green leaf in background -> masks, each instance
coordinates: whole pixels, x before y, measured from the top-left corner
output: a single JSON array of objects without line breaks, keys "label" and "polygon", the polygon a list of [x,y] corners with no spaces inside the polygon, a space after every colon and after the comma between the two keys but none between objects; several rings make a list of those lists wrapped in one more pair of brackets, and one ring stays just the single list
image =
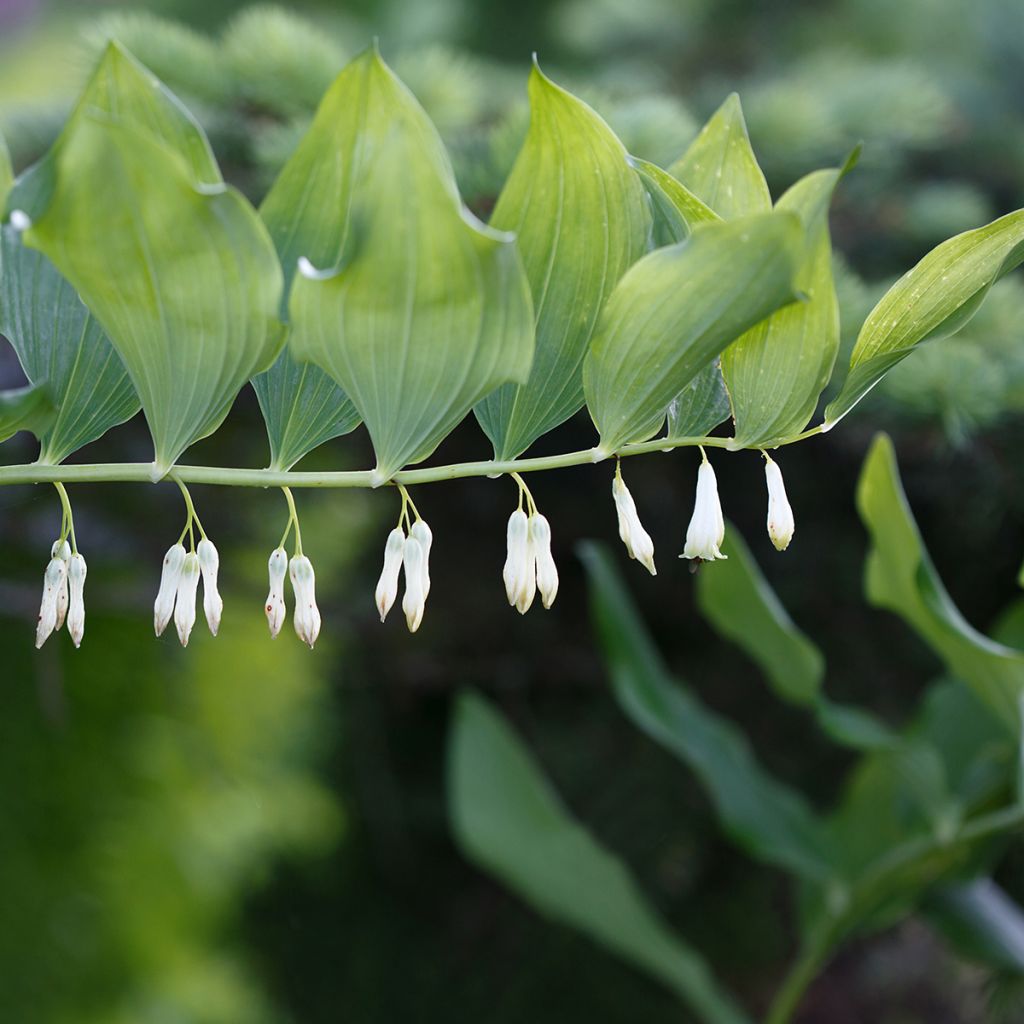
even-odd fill
[{"label": "green leaf in background", "polygon": [[694,694],[669,675],[605,549],[585,543],[581,551],[589,579],[592,614],[611,677],[614,695],[627,716],[644,732],[692,768],[707,789],[723,827],[754,856],[811,880],[824,881],[831,876],[830,856],[821,825],[801,796],[762,770],[742,733],[730,722],[706,708]]},{"label": "green leaf in background", "polygon": [[829,429],[852,409],[892,367],[902,360],[921,342],[952,335],[967,323],[977,311],[993,283],[1024,261],[1024,210],[1016,211],[980,228],[955,236],[936,247],[891,287],[868,316],[860,332],[851,357],[849,373],[838,396],[826,407],[824,428]]},{"label": "green leaf in background", "polygon": [[1024,689],[1024,652],[1001,645],[976,631],[965,621],[946,592],[924,546],[901,485],[893,444],[886,435],[877,435],[865,463],[856,492],[858,508],[871,537],[865,585],[869,602],[897,613],[941,656],[953,674],[975,689],[978,696],[993,709],[1015,736],[1021,735],[1020,699]]},{"label": "green leaf in background", "polygon": [[6,200],[14,181],[13,171],[9,151],[4,136],[0,132],[0,214],[6,206]]},{"label": "green leaf in background", "polygon": [[1004,890],[989,878],[978,878],[971,881],[938,887],[929,896],[924,907],[925,916],[959,954],[995,970],[1024,975],[1024,911]]},{"label": "green leaf in background", "polygon": [[0,228],[0,333],[11,341],[29,381],[44,390],[55,413],[41,437],[40,462],[55,464],[137,413],[140,404],[122,363],[105,334],[72,288],[45,256],[24,246],[17,231],[7,225]]},{"label": "green leaf in background", "polygon": [[278,315],[282,272],[263,223],[240,193],[223,183],[201,130],[154,78],[117,44],[109,45],[74,113],[48,156],[17,185],[8,203],[28,211],[33,223],[23,240],[44,253],[79,293],[119,353],[142,404],[155,443],[155,474],[164,475],[187,446],[219,427],[245,380],[274,361],[283,335]]},{"label": "green leaf in background", "polygon": [[651,223],[641,184],[629,165],[625,149],[609,127],[591,108],[546,78],[535,64],[529,83],[531,113],[530,130],[489,222],[493,228],[515,232],[531,288],[536,320],[536,349],[528,380],[522,385],[507,385],[490,394],[477,408],[478,419],[493,444],[497,459],[512,459],[527,449],[535,440],[577,412],[584,404],[582,365],[602,307],[620,277],[646,250]]},{"label": "green leaf in background", "polygon": [[656,218],[656,226],[663,234],[663,245],[681,241],[688,237],[698,224],[719,221],[721,217],[669,173],[652,163],[630,156],[630,161],[644,185],[651,200]]},{"label": "green leaf in background", "polygon": [[56,416],[56,411],[43,387],[31,384],[22,388],[0,391],[0,442],[5,441],[19,431],[29,431],[38,437],[42,437]]},{"label": "green leaf in background", "polygon": [[448,790],[452,827],[458,843],[471,860],[500,879],[541,914],[576,929],[668,987],[706,1024],[740,1024],[747,1018],[717,986],[702,959],[675,936],[651,908],[622,861],[601,846],[566,810],[540,769],[504,720],[480,697],[465,692],[458,701],[449,743]]},{"label": "green leaf in background", "polygon": [[628,442],[647,440],[659,430],[671,402],[727,345],[760,320],[794,298],[793,279],[801,253],[803,232],[799,219],[791,213],[772,213],[721,223],[699,225],[686,241],[651,252],[628,270],[609,298],[583,369],[588,407],[601,435],[601,448],[609,455]]},{"label": "green leaf in background", "polygon": [[443,145],[424,111],[372,50],[349,64],[330,91],[323,107],[335,111],[333,124],[321,119],[319,130],[332,133],[332,160],[341,165],[328,195],[341,212],[329,225],[339,231],[335,241],[338,260],[321,269],[309,262],[293,282],[290,305],[291,347],[295,359],[318,362],[347,393],[370,431],[377,457],[377,477],[382,483],[405,465],[425,459],[481,398],[506,381],[526,381],[533,353],[533,315],[528,283],[512,237],[481,226],[462,206]]},{"label": "green leaf in background", "polygon": [[768,186],[751,147],[739,98],[734,92],[725,101],[704,127],[685,153],[669,168],[668,172],[721,217],[727,220],[770,210],[772,205]]},{"label": "green leaf in background", "polygon": [[720,423],[729,418],[731,412],[728,393],[723,379],[719,360],[715,360],[703,368],[693,379],[670,403],[667,415],[667,438],[671,440],[705,436]]},{"label": "green leaf in background", "polygon": [[722,372],[732,405],[737,443],[746,446],[766,446],[799,433],[808,423],[832,371],[839,347],[840,329],[838,301],[832,275],[831,243],[828,227],[828,209],[833,190],[847,168],[817,171],[801,179],[780,198],[776,209],[795,212],[803,222],[807,237],[807,254],[799,276],[800,289],[808,295],[807,300],[784,307],[728,347],[722,354]]}]

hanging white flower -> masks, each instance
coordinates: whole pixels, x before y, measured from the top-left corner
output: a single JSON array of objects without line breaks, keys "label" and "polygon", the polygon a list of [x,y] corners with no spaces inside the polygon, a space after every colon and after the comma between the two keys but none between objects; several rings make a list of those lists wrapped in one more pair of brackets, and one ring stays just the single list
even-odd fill
[{"label": "hanging white flower", "polygon": [[421,624],[425,608],[424,577],[424,557],[423,548],[419,540],[411,536],[406,541],[403,553],[403,566],[405,586],[402,606],[409,631],[416,632]]},{"label": "hanging white flower", "polygon": [[508,601],[511,606],[516,606],[519,598],[520,588],[530,569],[528,562],[528,548],[529,528],[528,517],[522,509],[518,509],[510,516],[507,527],[507,555],[503,570],[503,579]]},{"label": "hanging white flower", "polygon": [[190,635],[196,620],[196,600],[200,574],[200,566],[199,559],[195,552],[188,552],[184,557],[178,579],[174,610],[174,621],[181,645],[184,647],[188,645]]},{"label": "hanging white flower", "polygon": [[795,533],[795,522],[793,512],[789,502],[780,468],[766,453],[765,470],[768,493],[767,530],[772,543],[779,552],[787,549]]},{"label": "hanging white flower", "polygon": [[223,609],[223,601],[218,590],[219,555],[215,546],[209,539],[204,537],[197,546],[197,554],[201,571],[204,594],[204,611],[211,634],[217,637]]},{"label": "hanging white flower", "polygon": [[293,620],[296,633],[312,650],[320,631],[321,617],[316,603],[315,590],[315,574],[309,559],[301,554],[292,557],[289,570],[295,601]]},{"label": "hanging white flower", "polygon": [[174,609],[178,586],[186,553],[185,548],[180,543],[172,546],[166,553],[164,557],[160,585],[154,605],[154,627],[156,636],[161,636],[171,619]]},{"label": "hanging white flower", "polygon": [[[54,629],[58,631],[63,627],[68,609],[69,599],[69,591],[67,573],[59,590],[57,604],[57,617]],[[70,544],[66,541],[56,540],[52,546],[51,551],[51,557],[60,557],[66,564],[70,562],[71,554]]]},{"label": "hanging white flower", "polygon": [[550,608],[556,597],[559,582],[557,569],[551,551],[551,530],[547,518],[538,512],[529,518],[530,542],[534,552],[536,585],[540,592],[545,609]]},{"label": "hanging white flower", "polygon": [[269,591],[265,606],[269,629],[272,639],[277,637],[286,617],[286,606],[284,596],[284,584],[288,569],[288,557],[286,551],[279,547],[273,551],[268,561],[269,583]]},{"label": "hanging white flower", "polygon": [[87,573],[87,566],[83,556],[76,553],[69,558],[67,576],[69,584],[69,608],[67,616],[68,629],[76,648],[80,647],[84,635],[85,625],[84,586]]},{"label": "hanging white flower", "polygon": [[57,622],[59,593],[67,581],[67,562],[58,555],[50,559],[44,574],[44,583],[37,626],[35,646],[39,649],[54,630]]},{"label": "hanging white flower", "polygon": [[375,603],[383,623],[397,597],[399,585],[399,577],[402,567],[404,550],[406,539],[404,532],[400,527],[396,527],[389,533],[385,546],[383,566],[375,591]]},{"label": "hanging white flower", "polygon": [[640,522],[634,500],[620,474],[618,472],[613,479],[612,491],[618,519],[619,533],[630,557],[641,562],[653,576],[657,574],[654,562],[654,545],[652,539]]},{"label": "hanging white flower", "polygon": [[429,557],[432,544],[432,532],[426,521],[417,518],[410,531],[410,537],[418,541],[422,549],[422,585],[424,602],[428,596],[430,589],[429,564]]},{"label": "hanging white flower", "polygon": [[520,614],[525,614],[532,605],[537,590],[536,551],[528,520],[526,547],[521,571],[518,577],[518,587],[516,597],[516,607]]},{"label": "hanging white flower", "polygon": [[724,539],[724,520],[718,493],[716,476],[710,463],[702,452],[702,460],[698,472],[694,512],[689,524],[683,553],[680,557],[709,561],[726,558],[719,549]]}]

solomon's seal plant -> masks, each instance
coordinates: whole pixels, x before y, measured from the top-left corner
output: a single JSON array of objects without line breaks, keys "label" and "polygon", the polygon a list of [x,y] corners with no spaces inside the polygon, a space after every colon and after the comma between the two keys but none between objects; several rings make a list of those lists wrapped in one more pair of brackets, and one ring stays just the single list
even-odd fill
[{"label": "solomon's seal plant", "polygon": [[[793,539],[793,519],[779,469],[766,452],[829,430],[893,367],[924,341],[953,333],[972,317],[994,282],[1024,260],[1024,210],[942,243],[894,285],[864,321],[842,382],[817,425],[811,425],[836,361],[840,336],[828,217],[833,192],[853,162],[808,174],[773,202],[749,142],[738,98],[729,97],[679,159],[666,168],[632,157],[599,114],[534,68],[529,76],[530,130],[487,224],[464,207],[444,144],[427,115],[373,48],[343,68],[258,210],[223,179],[208,140],[188,110],[118,42],[110,42],[51,151],[16,180],[0,148],[0,332],[13,343],[27,386],[0,394],[0,440],[27,429],[41,442],[38,462],[0,467],[0,484],[55,483],[65,522],[47,568],[36,644],[66,621],[76,645],[84,633],[85,563],[77,550],[65,483],[176,481],[186,500],[186,528],[166,555],[153,615],[158,636],[173,621],[183,645],[194,627],[199,582],[210,632],[220,627],[219,557],[195,514],[187,484],[282,488],[290,508],[285,536],[270,557],[266,615],[274,637],[286,618],[285,576],[292,581],[295,633],[312,647],[320,631],[313,565],[303,552],[292,488],[394,486],[403,500],[398,523],[387,537],[375,604],[383,620],[399,597],[409,630],[420,628],[429,591],[431,534],[406,488],[454,478],[512,476],[521,492],[508,524],[508,556],[502,574],[509,603],[524,613],[538,592],[548,608],[558,590],[550,527],[523,481],[524,474],[616,458],[613,505],[627,553],[654,573],[654,546],[618,468],[622,458],[683,447],[700,447],[696,501],[682,555],[708,561],[722,558],[724,523],[708,449],[765,454],[769,532],[780,551]],[[268,430],[269,465],[264,469],[185,465],[182,453],[221,425],[241,389],[252,383]],[[67,457],[142,409],[154,444],[151,463],[65,465]],[[377,461],[364,472],[304,472],[293,468],[310,450],[365,424]],[[471,411],[493,446],[493,458],[474,463],[421,465]],[[529,456],[532,444],[585,407],[597,431],[592,448],[548,456]]]}]

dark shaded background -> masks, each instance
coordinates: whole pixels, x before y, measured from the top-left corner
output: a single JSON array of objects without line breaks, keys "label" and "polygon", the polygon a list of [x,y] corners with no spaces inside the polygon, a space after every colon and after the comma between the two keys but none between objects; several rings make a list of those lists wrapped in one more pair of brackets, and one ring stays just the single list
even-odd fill
[{"label": "dark shaded background", "polygon": [[[609,467],[599,465],[540,475],[530,486],[553,526],[562,586],[555,608],[520,617],[506,607],[500,579],[506,519],[516,496],[510,481],[464,480],[422,489],[414,498],[434,530],[431,599],[422,631],[410,638],[397,614],[380,626],[371,599],[384,539],[397,511],[392,493],[300,494],[305,546],[316,567],[325,635],[311,655],[290,632],[271,644],[261,614],[266,558],[286,520],[279,494],[194,488],[200,516],[220,548],[227,611],[216,642],[198,629],[187,653],[148,632],[161,555],[181,530],[182,508],[173,485],[73,487],[78,537],[89,564],[87,640],[77,653],[62,635],[37,654],[31,646],[40,575],[60,520],[57,496],[45,487],[0,492],[0,679],[0,1021],[129,1022],[623,1021],[686,1019],[670,996],[579,937],[544,923],[463,861],[448,837],[443,796],[444,745],[451,695],[469,685],[493,694],[528,739],[571,808],[630,863],[654,902],[752,1008],[763,1006],[792,947],[791,909],[784,883],[725,843],[697,783],[623,719],[607,693],[573,545],[584,536],[615,540]],[[866,142],[861,168],[845,182],[834,216],[847,347],[877,292],[941,239],[1024,204],[1024,8],[1014,0],[752,4],[661,0],[363,2],[301,5],[344,59],[375,34],[444,130],[468,201],[486,214],[523,130],[521,103],[530,52],[607,115],[635,153],[670,161],[729,90],[739,89],[775,195],[796,176]],[[761,461],[752,453],[715,458],[724,505],[797,622],[825,649],[830,693],[900,722],[940,666],[896,618],[866,608],[860,592],[865,538],[852,504],[857,470],[875,428],[893,432],[911,502],[941,574],[968,620],[984,629],[1013,597],[1023,549],[1024,286],[1010,278],[963,335],[917,355],[837,430],[779,455],[798,520],[795,544],[783,557],[766,542]],[[752,665],[698,618],[688,566],[677,560],[691,506],[697,457],[682,452],[629,460],[625,474],[658,549],[657,579],[629,564],[633,592],[674,668],[745,728],[765,764],[825,808],[836,797],[848,760],[769,695]],[[980,975],[954,962],[924,926],[913,922],[845,953],[809,993],[803,1022],[970,1022],[990,1019]],[[0,0],[0,122],[21,168],[48,145],[103,29],[108,5]],[[315,79],[261,101],[219,107],[173,55],[158,72],[196,108],[229,175],[257,199],[307,118]],[[246,392],[222,430],[189,453],[188,461],[260,466],[267,453],[255,398]],[[75,457],[80,461],[149,460],[149,440],[139,417]],[[240,4],[155,0],[144,8],[216,33]],[[361,431],[312,453],[302,468],[369,466],[372,455]],[[485,439],[471,420],[444,443],[436,462],[487,457]],[[539,442],[536,453],[589,447],[594,437],[584,413]],[[999,880],[1022,898],[1021,854],[1010,853]],[[4,445],[5,463],[35,458],[30,438]],[[5,346],[2,379],[17,383],[19,369]]]}]

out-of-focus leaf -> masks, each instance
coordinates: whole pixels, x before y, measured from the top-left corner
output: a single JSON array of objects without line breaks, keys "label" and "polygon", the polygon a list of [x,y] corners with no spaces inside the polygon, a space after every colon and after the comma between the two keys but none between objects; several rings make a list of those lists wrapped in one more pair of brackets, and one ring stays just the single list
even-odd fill
[{"label": "out-of-focus leaf", "polygon": [[799,433],[808,423],[832,371],[840,341],[839,307],[831,270],[831,245],[828,227],[828,210],[831,196],[846,168],[814,172],[799,181],[781,197],[776,209],[792,211],[802,219],[807,235],[807,254],[800,271],[799,286],[808,296],[805,301],[782,308],[722,352],[722,372],[732,405],[737,443],[746,446],[766,446]]},{"label": "out-of-focus leaf", "polygon": [[698,373],[693,379],[670,403],[667,416],[668,420],[667,436],[671,441],[689,437],[703,437],[730,416],[729,398],[722,375],[719,361],[715,360]]},{"label": "out-of-focus leaf", "polygon": [[1019,702],[1024,689],[1024,652],[1001,645],[976,631],[963,618],[945,590],[926,551],[902,489],[892,443],[886,435],[879,435],[872,445],[858,484],[857,501],[860,515],[872,538],[866,572],[866,595],[872,604],[892,610],[906,620],[946,663],[952,673],[976,690],[977,695],[997,713],[1015,737],[1021,734]]},{"label": "out-of-focus leaf", "polygon": [[743,735],[731,723],[706,708],[693,693],[669,676],[606,551],[588,543],[581,550],[589,578],[592,613],[611,676],[614,693],[625,713],[638,727],[693,769],[708,791],[724,828],[756,857],[812,880],[823,881],[833,873],[822,826],[801,796],[762,770]]},{"label": "out-of-focus leaf", "polygon": [[720,221],[718,214],[684,186],[681,182],[666,171],[647,161],[631,157],[630,162],[640,177],[651,199],[657,219],[664,232],[666,243],[680,242],[690,235],[697,224]]},{"label": "out-of-focus leaf", "polygon": [[538,438],[577,412],[583,404],[582,364],[604,303],[621,276],[645,251],[651,223],[640,182],[628,164],[626,151],[609,127],[591,108],[547,79],[535,65],[529,81],[531,112],[530,130],[489,222],[494,228],[515,232],[532,291],[536,325],[536,350],[529,377],[523,385],[508,384],[490,394],[477,408],[478,419],[493,443],[496,459],[511,459],[522,453]]},{"label": "out-of-focus leaf", "polygon": [[860,332],[851,357],[849,373],[838,396],[828,406],[825,413],[826,430],[840,420],[895,365],[911,353],[918,343],[954,334],[970,320],[977,311],[994,282],[1024,261],[1024,210],[1016,211],[980,228],[957,235],[936,247],[892,286],[869,315]]},{"label": "out-of-focus leaf", "polygon": [[244,381],[274,360],[283,335],[278,315],[281,290],[281,270],[266,228],[240,193],[223,183],[201,130],[161,84],[116,43],[109,45],[74,113],[48,156],[17,184],[8,202],[28,212],[33,222],[23,241],[44,253],[78,292],[115,346],[140,398],[155,443],[156,474],[164,475],[188,445],[212,432],[222,422]]},{"label": "out-of-focus leaf", "polygon": [[[443,145],[424,111],[373,50],[353,61],[338,78],[324,104],[337,112],[333,125],[320,120],[318,130],[329,131],[338,169],[329,171],[332,201],[340,212],[324,228],[332,233],[338,259],[321,270],[307,262],[292,284],[290,309],[292,354],[298,359],[318,362],[348,394],[371,434],[377,457],[377,477],[382,483],[404,466],[426,458],[479,400],[502,383],[526,380],[533,354],[533,316],[528,283],[512,237],[478,224],[462,205]],[[311,158],[321,144],[309,142]]]},{"label": "out-of-focus leaf", "polygon": [[943,936],[957,953],[998,971],[1024,974],[1024,911],[1005,891],[989,878],[978,878],[969,882],[937,887],[929,896],[924,906],[925,917]]},{"label": "out-of-focus leaf", "polygon": [[137,412],[140,404],[122,363],[105,334],[69,284],[42,253],[26,248],[14,228],[0,226],[0,332],[12,342],[28,380],[45,392],[53,413],[39,437],[41,442],[40,462],[57,464],[79,448],[103,435],[109,428],[127,420]]},{"label": "out-of-focus leaf", "polygon": [[725,220],[771,210],[771,197],[765,178],[751,148],[739,98],[735,93],[730,95],[707,123],[683,156],[669,168],[669,173]]},{"label": "out-of-focus leaf", "polygon": [[43,436],[57,414],[49,399],[45,389],[38,385],[30,385],[22,388],[0,391],[0,442],[5,441],[19,431],[28,431],[39,437]]},{"label": "out-of-focus leaf", "polygon": [[4,210],[8,194],[14,182],[13,170],[7,145],[4,136],[0,132],[0,214]]},{"label": "out-of-focus leaf", "polygon": [[900,736],[868,711],[855,706],[836,703],[819,694],[813,706],[819,725],[828,736],[841,745],[861,751],[871,751],[895,748],[900,742]]},{"label": "out-of-focus leaf", "polygon": [[792,213],[771,213],[724,223],[701,224],[686,241],[657,250],[643,258],[626,273],[609,298],[583,369],[588,407],[601,435],[601,447],[608,455],[627,443],[651,438],[663,424],[669,404],[729,343],[760,320],[794,298],[793,279],[802,247],[802,226]]},{"label": "out-of-focus leaf", "polygon": [[578,930],[670,988],[706,1024],[741,1024],[746,1018],[717,987],[704,961],[673,934],[653,910],[621,861],[605,849],[569,814],[526,749],[500,716],[480,697],[467,693],[459,698],[449,746],[448,781],[449,805],[455,837],[468,857],[488,872],[493,873],[543,915]]}]

